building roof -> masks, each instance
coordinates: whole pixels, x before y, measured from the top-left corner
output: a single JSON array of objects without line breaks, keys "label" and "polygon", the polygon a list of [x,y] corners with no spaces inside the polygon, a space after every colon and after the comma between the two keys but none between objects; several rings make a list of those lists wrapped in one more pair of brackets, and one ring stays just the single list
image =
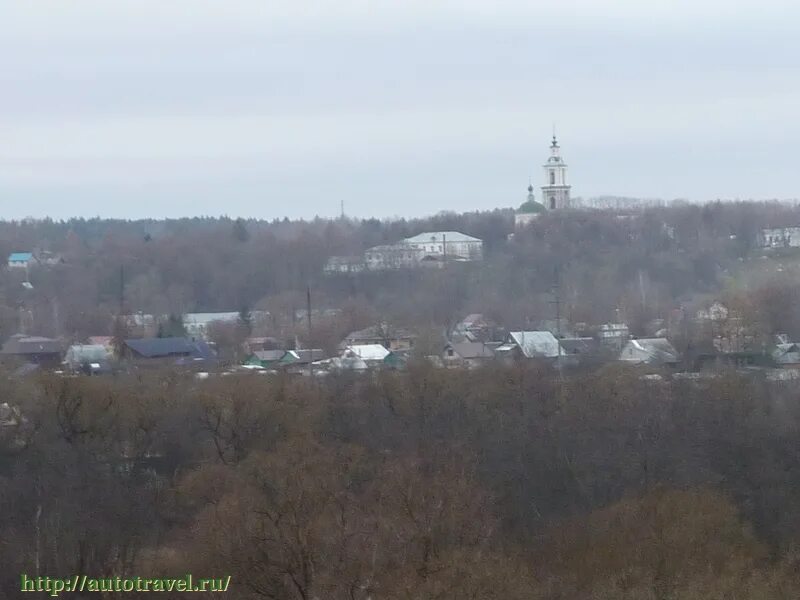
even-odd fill
[{"label": "building roof", "polygon": [[343,353],[343,357],[356,357],[363,360],[378,361],[384,360],[390,353],[386,348],[379,344],[365,344],[361,345],[350,345],[346,347]]},{"label": "building roof", "polygon": [[274,362],[278,361],[282,359],[286,353],[285,350],[257,350],[252,353],[259,361],[268,362]]},{"label": "building roof", "polygon": [[26,262],[32,260],[33,256],[32,252],[12,252],[8,258],[8,262]]},{"label": "building roof", "polygon": [[305,364],[325,359],[327,355],[323,349],[300,349],[293,351],[297,358],[297,362]]},{"label": "building roof", "polygon": [[65,358],[65,362],[76,363],[82,363],[106,361],[110,358],[107,346],[98,344],[82,344],[80,345],[71,345],[67,351]]},{"label": "building roof", "polygon": [[[678,362],[679,358],[678,353],[669,341],[665,338],[641,338],[628,341],[621,354],[621,360],[633,360],[642,361],[650,363],[671,363]],[[632,349],[636,351],[640,354],[640,358],[622,358],[627,349]]]},{"label": "building roof", "polygon": [[773,359],[779,364],[791,364],[800,363],[800,346],[796,343],[778,343],[772,353]]},{"label": "building roof", "polygon": [[464,318],[458,325],[467,328],[479,326],[479,327],[486,326],[487,322],[482,313],[471,313]]},{"label": "building roof", "polygon": [[518,346],[526,358],[543,357],[554,358],[564,353],[558,341],[552,333],[548,331],[514,331],[509,333],[509,340]]},{"label": "building roof", "polygon": [[479,239],[456,231],[438,231],[434,232],[424,232],[412,237],[404,239],[402,243],[422,243],[441,242],[443,239],[448,242],[483,242]]},{"label": "building roof", "polygon": [[214,352],[205,342],[183,337],[173,337],[169,338],[153,338],[131,339],[125,340],[125,344],[138,355],[145,358],[160,358],[174,356],[181,356],[199,359],[211,359],[215,358]]},{"label": "building roof", "polygon": [[576,338],[563,338],[559,340],[566,354],[585,354],[591,352],[596,349],[596,346],[594,338],[588,337]]},{"label": "building roof", "polygon": [[7,340],[0,351],[0,353],[7,355],[26,355],[49,354],[60,354],[63,350],[63,346],[61,341],[50,338],[35,336],[27,336],[23,334],[15,334]]}]

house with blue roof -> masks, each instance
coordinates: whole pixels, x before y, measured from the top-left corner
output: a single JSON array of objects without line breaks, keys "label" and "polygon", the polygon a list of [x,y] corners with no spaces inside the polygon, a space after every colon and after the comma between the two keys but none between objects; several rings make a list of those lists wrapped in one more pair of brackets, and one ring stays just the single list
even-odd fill
[{"label": "house with blue roof", "polygon": [[124,340],[123,356],[142,366],[148,365],[155,366],[161,365],[186,366],[208,366],[217,362],[216,352],[204,341],[183,337],[169,337],[167,338],[150,338],[128,339]]},{"label": "house with blue roof", "polygon": [[7,264],[9,268],[27,268],[34,262],[34,257],[32,252],[14,252],[9,255]]}]

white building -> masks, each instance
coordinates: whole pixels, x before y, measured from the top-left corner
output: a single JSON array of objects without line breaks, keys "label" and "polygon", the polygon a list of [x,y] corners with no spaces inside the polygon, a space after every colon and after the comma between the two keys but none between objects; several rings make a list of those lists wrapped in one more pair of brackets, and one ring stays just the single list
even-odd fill
[{"label": "white building", "polygon": [[483,259],[483,243],[480,239],[455,231],[441,231],[439,232],[425,232],[404,240],[402,244],[422,253],[423,257],[440,258],[444,260],[478,261]]},{"label": "white building", "polygon": [[367,268],[371,270],[380,270],[405,268],[417,266],[423,257],[422,253],[416,249],[402,243],[386,245],[377,246],[367,249],[364,254],[364,262]]},{"label": "white building", "polygon": [[541,188],[542,192],[542,203],[535,201],[533,186],[529,184],[527,200],[515,211],[515,228],[521,228],[533,222],[544,211],[571,208],[571,201],[570,194],[571,188],[567,180],[567,166],[560,154],[560,148],[554,134],[550,148],[551,154],[543,168],[545,179],[544,184]]},{"label": "white building", "polygon": [[800,227],[784,227],[782,228],[768,228],[762,229],[759,242],[762,248],[800,247]]},{"label": "white building", "polygon": [[455,231],[442,231],[438,232],[426,232],[403,240],[395,244],[376,246],[365,250],[363,264],[370,270],[381,270],[407,268],[422,266],[442,266],[447,262],[455,261],[459,262],[478,261],[483,259],[483,243],[480,239]]},{"label": "white building", "polygon": [[366,267],[365,262],[363,257],[355,256],[331,256],[328,260],[324,268],[324,272],[329,274],[336,273],[354,273],[363,271]]},{"label": "white building", "polygon": [[571,187],[568,183],[567,178],[567,166],[560,154],[560,147],[554,134],[551,145],[551,155],[544,166],[545,184],[542,188],[542,197],[543,203],[546,209],[551,210],[570,208],[570,193]]}]

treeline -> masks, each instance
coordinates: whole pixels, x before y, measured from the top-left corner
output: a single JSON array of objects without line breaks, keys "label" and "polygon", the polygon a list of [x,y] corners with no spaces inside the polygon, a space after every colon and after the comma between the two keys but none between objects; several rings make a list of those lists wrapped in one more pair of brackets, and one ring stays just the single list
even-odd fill
[{"label": "treeline", "polygon": [[489,599],[796,598],[800,592],[796,547],[800,536],[800,412],[795,393],[731,374],[702,382],[652,383],[630,369],[608,368],[561,379],[551,368],[530,364],[459,373],[413,363],[407,372],[382,372],[373,377],[333,376],[322,382],[305,378],[236,376],[198,380],[172,373],[113,378],[0,379],[4,411],[0,437],[0,596],[18,597],[19,574],[117,576],[232,576],[232,598],[313,599]]},{"label": "treeline", "polygon": [[[306,288],[312,288],[315,307],[341,307],[349,302],[374,315],[406,325],[441,329],[469,312],[482,312],[508,326],[520,327],[537,320],[553,317],[553,288],[559,286],[564,314],[572,321],[596,323],[624,319],[641,336],[648,321],[663,317],[676,306],[728,290],[756,254],[760,227],[800,224],[800,209],[788,205],[740,202],[674,206],[636,211],[571,211],[545,214],[530,228],[514,233],[512,211],[440,215],[425,219],[391,221],[339,219],[304,222],[203,218],[162,221],[125,221],[91,220],[0,222],[0,254],[37,249],[58,253],[66,260],[62,266],[21,270],[0,269],[0,338],[17,332],[26,320],[32,333],[80,339],[110,333],[112,316],[120,310],[166,315],[197,311],[268,310],[284,321],[294,309],[304,308]],[[482,264],[456,265],[440,273],[423,270],[324,276],[323,268],[330,255],[358,255],[367,248],[431,230],[457,230],[484,239],[487,259]],[[20,285],[28,275],[33,288]]]}]

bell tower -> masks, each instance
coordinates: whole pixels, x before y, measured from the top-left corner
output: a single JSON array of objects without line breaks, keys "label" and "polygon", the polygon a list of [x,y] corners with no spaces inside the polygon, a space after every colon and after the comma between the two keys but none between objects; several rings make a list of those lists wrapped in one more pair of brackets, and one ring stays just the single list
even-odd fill
[{"label": "bell tower", "polygon": [[556,210],[570,207],[570,191],[571,187],[567,182],[567,166],[560,155],[560,148],[556,137],[554,133],[550,147],[551,155],[544,166],[545,176],[545,185],[542,186],[542,202],[547,210]]}]

